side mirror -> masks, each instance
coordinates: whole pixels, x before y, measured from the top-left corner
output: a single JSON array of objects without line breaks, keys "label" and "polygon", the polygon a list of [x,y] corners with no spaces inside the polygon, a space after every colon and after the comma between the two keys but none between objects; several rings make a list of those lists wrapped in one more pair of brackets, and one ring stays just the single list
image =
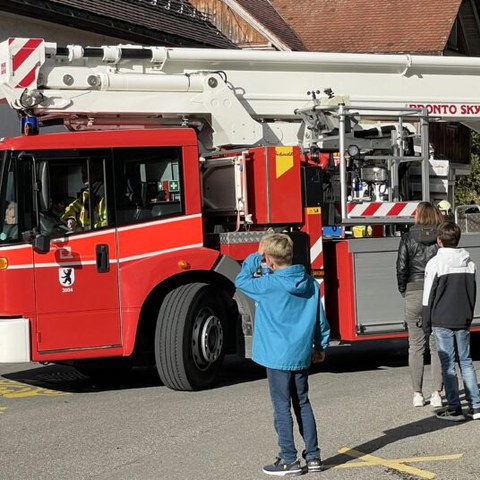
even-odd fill
[{"label": "side mirror", "polygon": [[48,236],[41,234],[38,235],[34,237],[32,244],[33,250],[37,253],[41,254],[45,254],[49,252],[50,250],[50,240]]},{"label": "side mirror", "polygon": [[50,185],[50,178],[49,173],[48,162],[42,161],[38,163],[38,172],[39,190],[38,192],[39,196],[39,208],[40,212],[47,211],[50,207],[50,193],[49,189]]}]

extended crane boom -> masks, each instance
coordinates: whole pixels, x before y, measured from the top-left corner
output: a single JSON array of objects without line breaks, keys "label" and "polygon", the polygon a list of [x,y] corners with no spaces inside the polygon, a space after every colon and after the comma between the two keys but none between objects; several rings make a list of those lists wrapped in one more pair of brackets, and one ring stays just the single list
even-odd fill
[{"label": "extended crane boom", "polygon": [[[62,48],[39,39],[12,38],[0,44],[0,90],[13,108],[23,112],[31,112],[43,120],[61,119],[72,129],[141,125],[192,125],[202,132],[198,137],[208,149],[229,145],[288,144],[309,143],[302,118],[295,114],[297,109],[311,105],[344,103],[353,107],[395,108],[400,110],[406,107],[427,108],[429,115],[452,121],[459,121],[476,130],[480,130],[480,103],[478,99],[480,58],[327,53],[240,51],[133,46],[129,45],[88,48],[73,46]],[[325,115],[318,115],[318,121],[323,126]]]}]

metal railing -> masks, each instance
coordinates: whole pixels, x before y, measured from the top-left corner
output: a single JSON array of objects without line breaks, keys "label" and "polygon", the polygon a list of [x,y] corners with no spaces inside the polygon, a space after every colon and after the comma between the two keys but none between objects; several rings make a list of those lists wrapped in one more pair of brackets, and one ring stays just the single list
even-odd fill
[{"label": "metal railing", "polygon": [[467,205],[460,205],[455,208],[455,221],[461,229],[462,233],[480,233],[480,206],[475,204],[469,204]]}]

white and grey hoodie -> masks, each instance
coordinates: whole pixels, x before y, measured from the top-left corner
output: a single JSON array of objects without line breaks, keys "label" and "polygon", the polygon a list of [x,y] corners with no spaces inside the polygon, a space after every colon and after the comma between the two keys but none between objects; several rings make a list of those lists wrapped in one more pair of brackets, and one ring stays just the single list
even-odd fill
[{"label": "white and grey hoodie", "polygon": [[472,321],[476,297],[475,265],[470,258],[468,251],[462,248],[440,248],[436,256],[429,261],[426,266],[423,299],[423,330],[430,334],[432,326],[456,329],[468,328]]}]

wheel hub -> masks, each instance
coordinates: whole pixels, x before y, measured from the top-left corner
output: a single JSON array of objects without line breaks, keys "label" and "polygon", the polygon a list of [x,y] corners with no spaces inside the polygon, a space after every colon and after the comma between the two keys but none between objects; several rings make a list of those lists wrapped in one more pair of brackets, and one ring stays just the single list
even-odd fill
[{"label": "wheel hub", "polygon": [[194,322],[193,329],[192,342],[193,358],[197,367],[202,370],[208,369],[220,356],[222,351],[224,339],[223,328],[220,320],[210,308],[204,308],[197,316]]}]

